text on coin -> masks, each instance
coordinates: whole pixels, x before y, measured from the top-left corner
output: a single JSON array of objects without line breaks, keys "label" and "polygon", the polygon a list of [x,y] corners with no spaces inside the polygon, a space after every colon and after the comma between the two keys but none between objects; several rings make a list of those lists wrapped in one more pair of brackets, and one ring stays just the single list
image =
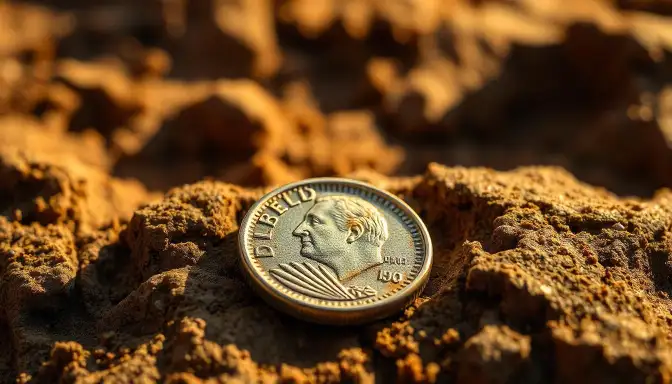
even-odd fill
[{"label": "text on coin", "polygon": [[255,248],[254,253],[255,257],[259,258],[268,257],[273,257],[274,253],[273,249],[269,246],[265,245],[261,245],[256,247]]},{"label": "text on coin", "polygon": [[262,214],[258,221],[259,223],[268,225],[269,226],[274,227],[278,220],[278,217],[274,217],[269,215],[270,214]]},{"label": "text on coin", "polygon": [[[274,212],[280,216],[291,208],[299,205],[304,202],[316,199],[317,192],[312,188],[308,187],[302,187],[294,191],[283,192],[280,196],[282,196],[282,200],[278,199],[271,201],[267,206],[271,209],[265,213],[261,214],[256,223],[257,225],[262,224],[271,228],[266,231],[258,227],[253,236],[257,239],[270,240],[273,238],[272,230],[276,225],[279,219],[279,216],[274,216]],[[283,205],[282,202],[283,201],[287,206]]]},{"label": "text on coin", "polygon": [[389,271],[387,271],[380,269],[378,275],[378,280],[384,282],[388,282],[392,281],[394,283],[398,283],[402,281],[403,279],[403,273],[399,272],[395,272],[393,273]]},{"label": "text on coin", "polygon": [[384,259],[384,263],[388,264],[397,265],[406,265],[408,260],[404,257],[397,257],[385,256]]}]

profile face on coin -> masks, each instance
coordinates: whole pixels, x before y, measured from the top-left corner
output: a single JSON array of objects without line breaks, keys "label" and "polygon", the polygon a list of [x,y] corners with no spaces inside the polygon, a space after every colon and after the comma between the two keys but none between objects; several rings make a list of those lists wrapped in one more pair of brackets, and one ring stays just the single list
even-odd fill
[{"label": "profile face on coin", "polygon": [[337,178],[319,178],[305,180],[287,185],[270,192],[251,207],[241,224],[239,239],[243,269],[253,287],[272,306],[296,317],[326,324],[356,324],[379,319],[401,310],[419,294],[426,283],[432,263],[431,241],[423,223],[408,205],[395,196],[362,182]]}]

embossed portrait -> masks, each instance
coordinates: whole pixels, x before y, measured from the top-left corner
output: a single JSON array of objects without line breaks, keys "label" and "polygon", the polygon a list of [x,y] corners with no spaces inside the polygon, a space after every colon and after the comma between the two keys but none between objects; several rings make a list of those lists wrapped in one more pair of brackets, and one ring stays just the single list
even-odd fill
[{"label": "embossed portrait", "polygon": [[382,246],[389,236],[387,223],[382,213],[370,203],[360,198],[349,196],[324,196],[318,198],[292,233],[301,240],[301,256],[318,263],[309,262],[282,264],[269,272],[282,284],[296,291],[318,298],[336,300],[353,300],[377,295],[376,291],[369,286],[344,286],[344,282],[383,262],[381,251]]},{"label": "embossed portrait", "polygon": [[354,276],[371,267],[382,263],[381,247],[388,237],[388,230],[386,220],[376,207],[364,200],[356,197],[336,196],[325,196],[317,199],[314,205],[306,214],[303,221],[293,230],[293,235],[299,237],[301,242],[301,255],[329,266],[337,275],[339,280],[343,281]]}]

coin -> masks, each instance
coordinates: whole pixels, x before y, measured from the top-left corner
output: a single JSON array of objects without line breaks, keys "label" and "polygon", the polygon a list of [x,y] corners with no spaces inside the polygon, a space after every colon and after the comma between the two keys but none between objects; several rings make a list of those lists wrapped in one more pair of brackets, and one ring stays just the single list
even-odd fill
[{"label": "coin", "polygon": [[324,324],[358,324],[378,320],[402,310],[419,295],[426,284],[432,263],[432,248],[429,233],[418,215],[402,199],[364,182],[340,178],[313,178],[282,186],[266,194],[249,209],[241,223],[239,234],[239,245],[243,271],[254,290],[273,307],[297,318]]}]

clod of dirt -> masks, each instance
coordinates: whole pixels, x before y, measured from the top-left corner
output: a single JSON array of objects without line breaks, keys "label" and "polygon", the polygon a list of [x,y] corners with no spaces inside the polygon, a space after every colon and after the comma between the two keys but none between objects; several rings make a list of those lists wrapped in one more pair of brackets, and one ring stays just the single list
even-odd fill
[{"label": "clod of dirt", "polygon": [[522,370],[521,364],[528,362],[530,351],[530,337],[521,335],[505,326],[486,325],[480,332],[465,342],[464,347],[459,356],[460,369],[458,373],[458,382],[487,383],[506,383],[516,379],[511,374]]},{"label": "clod of dirt", "polygon": [[94,129],[109,140],[114,131],[125,128],[131,118],[142,110],[141,101],[136,91],[137,87],[131,80],[125,69],[115,62],[83,63],[73,60],[64,60],[57,63],[55,71],[56,77],[78,95],[80,101],[78,107],[73,111],[68,124],[68,129],[77,132]]},{"label": "clod of dirt", "polygon": [[0,114],[15,112],[29,113],[40,101],[51,76],[57,41],[72,31],[73,26],[72,20],[67,14],[60,14],[43,7],[24,4],[11,4],[3,2],[0,6]]},{"label": "clod of dirt", "polygon": [[118,175],[138,177],[151,187],[164,188],[169,185],[191,182],[208,175],[243,185],[272,185],[311,176],[330,175],[344,175],[355,169],[366,168],[385,173],[393,171],[404,157],[401,148],[387,144],[376,126],[373,114],[367,111],[345,111],[325,116],[319,110],[304,87],[290,87],[284,98],[278,101],[255,82],[245,80],[223,81],[185,84],[168,82],[148,83],[136,89],[137,94],[143,95],[143,112],[128,121],[128,128],[116,130],[111,135],[113,141],[129,155],[115,166]]},{"label": "clod of dirt", "polygon": [[60,127],[47,125],[41,120],[23,115],[9,115],[0,117],[0,148],[14,148],[25,153],[30,152],[32,157],[39,159],[43,162],[55,165],[60,164],[74,168],[79,164],[96,169],[109,170],[112,164],[106,151],[102,137],[94,131],[72,134],[65,133]]},{"label": "clod of dirt", "polygon": [[0,319],[6,323],[12,333],[12,341],[15,360],[14,368],[18,371],[33,371],[48,355],[50,344],[56,335],[63,331],[73,330],[55,330],[52,315],[58,313],[73,295],[77,270],[77,255],[72,232],[62,225],[52,225],[44,227],[34,224],[27,227],[0,216],[0,309]]},{"label": "clod of dirt", "polygon": [[[25,126],[27,135],[0,149],[0,214],[21,223],[64,224],[78,233],[92,230],[121,220],[128,219],[133,209],[152,197],[138,182],[113,179],[100,169],[79,161],[79,156],[87,156],[76,152],[63,152],[76,146],[79,139],[59,134],[49,135],[28,134],[31,127]],[[45,148],[44,152],[31,152],[30,148]],[[94,157],[88,161],[96,161]]]},{"label": "clod of dirt", "polygon": [[251,77],[261,79],[270,77],[276,72],[282,58],[276,39],[273,21],[272,2],[268,0],[236,0],[223,2],[219,1],[209,1],[196,3],[184,2],[180,4],[162,4],[165,17],[166,36],[171,53],[175,59],[173,75],[194,79]]}]

